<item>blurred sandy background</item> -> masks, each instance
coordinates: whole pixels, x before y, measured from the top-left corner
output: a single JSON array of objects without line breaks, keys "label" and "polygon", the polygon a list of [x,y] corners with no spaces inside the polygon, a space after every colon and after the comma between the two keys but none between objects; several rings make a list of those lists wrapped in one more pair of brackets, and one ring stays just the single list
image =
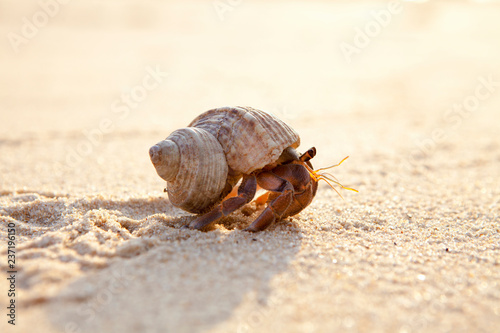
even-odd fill
[{"label": "blurred sandy background", "polygon": [[[6,324],[7,279],[0,279],[1,331],[14,332],[329,332],[500,332],[500,69],[500,3],[492,1],[460,1],[396,2],[395,6],[383,1],[148,1],[128,0],[48,2],[1,0],[0,5],[0,201],[2,272],[7,271],[6,245],[7,223],[14,222],[17,230],[16,327]],[[238,231],[256,218],[237,212],[207,233],[178,229],[193,217],[171,206],[162,191],[164,184],[149,161],[148,148],[207,109],[228,105],[246,105],[272,112],[294,127],[301,135],[302,149],[317,146],[316,168],[332,164],[348,155],[352,157],[332,172],[346,185],[359,189],[359,194],[343,191],[345,202],[323,184],[309,209],[256,235]]]}]

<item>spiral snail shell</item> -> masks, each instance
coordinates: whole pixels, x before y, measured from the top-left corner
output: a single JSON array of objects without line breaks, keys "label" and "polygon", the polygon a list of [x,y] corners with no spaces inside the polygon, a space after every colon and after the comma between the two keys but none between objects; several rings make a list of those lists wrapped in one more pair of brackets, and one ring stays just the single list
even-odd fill
[{"label": "spiral snail shell", "polygon": [[149,151],[151,160],[159,176],[167,182],[167,190],[169,199],[173,205],[189,212],[199,214],[207,211],[215,205],[221,202],[244,174],[249,174],[257,170],[277,165],[283,153],[287,147],[297,148],[300,143],[299,135],[290,127],[282,121],[274,116],[265,112],[248,107],[223,107],[204,112],[196,118],[185,128],[178,129],[172,133],[164,140],[151,147]]}]

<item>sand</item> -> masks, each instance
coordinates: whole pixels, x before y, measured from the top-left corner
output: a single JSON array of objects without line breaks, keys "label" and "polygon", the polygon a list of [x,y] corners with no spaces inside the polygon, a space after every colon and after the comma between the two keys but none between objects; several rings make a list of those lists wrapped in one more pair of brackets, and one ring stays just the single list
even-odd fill
[{"label": "sand", "polygon": [[[0,245],[2,278],[0,284],[0,332],[496,332],[500,332],[500,81],[499,6],[497,2],[447,1],[408,3],[345,1],[214,1],[152,2],[110,0],[103,2],[71,2],[42,9],[42,3],[0,1],[0,32],[4,37],[0,61]],[[320,168],[351,157],[331,172],[344,184],[360,192],[341,191],[344,201],[324,183],[312,204],[300,214],[272,225],[267,231],[253,234],[241,231],[260,214],[253,205],[226,218],[206,232],[179,229],[195,217],[172,206],[149,159],[148,148],[207,109],[229,105],[247,105],[274,113],[300,132],[302,152],[314,145],[319,151],[312,164]],[[9,223],[15,225],[15,297],[8,297],[7,235]],[[15,327],[9,323],[7,303],[15,300]]]}]

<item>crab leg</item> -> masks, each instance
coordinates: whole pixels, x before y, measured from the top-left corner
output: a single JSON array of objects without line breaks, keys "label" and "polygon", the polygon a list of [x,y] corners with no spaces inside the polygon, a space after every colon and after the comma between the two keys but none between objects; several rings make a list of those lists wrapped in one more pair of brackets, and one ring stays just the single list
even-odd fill
[{"label": "crab leg", "polygon": [[251,225],[243,230],[254,232],[264,230],[275,221],[280,219],[292,202],[293,200],[293,185],[285,179],[279,177],[271,172],[264,172],[258,175],[258,184],[264,189],[275,192],[280,192],[278,196],[273,200],[269,204],[266,208]]},{"label": "crab leg", "polygon": [[317,183],[312,180],[306,168],[301,164],[295,164],[290,164],[279,166],[270,172],[265,172],[258,174],[257,181],[259,186],[270,191],[270,201],[267,207],[255,221],[245,230],[254,232],[264,230],[272,223],[286,217],[296,214],[309,205],[316,192],[317,187]]},{"label": "crab leg", "polygon": [[251,201],[255,195],[257,186],[256,176],[252,174],[244,176],[241,184],[238,188],[238,195],[225,200],[210,211],[198,217],[182,228],[198,229],[199,230],[224,216],[228,215]]}]

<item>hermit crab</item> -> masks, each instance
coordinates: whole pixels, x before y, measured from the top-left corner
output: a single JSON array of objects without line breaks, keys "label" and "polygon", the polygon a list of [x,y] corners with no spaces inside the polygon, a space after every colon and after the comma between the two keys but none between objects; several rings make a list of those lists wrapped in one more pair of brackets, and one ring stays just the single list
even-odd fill
[{"label": "hermit crab", "polygon": [[[159,176],[167,182],[166,192],[172,204],[186,211],[200,215],[183,227],[194,229],[200,229],[246,205],[252,201],[259,186],[268,192],[256,200],[261,203],[266,202],[267,206],[252,224],[244,230],[254,232],[264,230],[275,221],[297,214],[310,204],[316,193],[319,180],[325,180],[331,187],[333,183],[347,189],[351,189],[341,185],[330,174],[317,172],[328,168],[314,170],[310,161],[316,154],[316,148],[311,148],[301,156],[296,150],[300,143],[299,135],[289,126],[275,116],[250,107],[223,107],[204,112],[192,121],[187,127],[176,130],[165,139],[150,148],[149,153],[152,162]],[[236,196],[229,195],[240,180]]]}]

